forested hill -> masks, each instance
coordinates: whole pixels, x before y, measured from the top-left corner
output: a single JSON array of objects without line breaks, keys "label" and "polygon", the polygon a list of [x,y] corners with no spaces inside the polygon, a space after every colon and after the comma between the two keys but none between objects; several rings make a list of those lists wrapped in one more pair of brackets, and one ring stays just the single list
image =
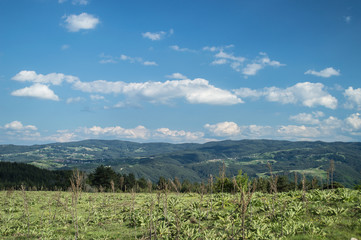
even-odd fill
[{"label": "forested hill", "polygon": [[22,162],[31,164],[42,168],[54,170],[59,169],[70,169],[76,167],[82,170],[91,171],[101,164],[108,166],[112,166],[115,171],[125,174],[133,173],[138,178],[142,177],[156,182],[160,176],[171,178],[177,176],[180,180],[200,181],[205,180],[209,175],[218,176],[223,162],[227,165],[227,176],[235,176],[240,168],[251,177],[262,177],[268,174],[267,162],[272,163],[273,173],[291,175],[295,172],[326,181],[331,159],[335,164],[335,180],[347,186],[351,186],[361,181],[361,142],[335,142],[331,143],[319,142],[298,142],[267,140],[250,140],[211,142],[203,144],[138,143],[125,141],[111,140],[86,140],[86,141],[27,146],[7,145],[0,145],[0,161]]}]

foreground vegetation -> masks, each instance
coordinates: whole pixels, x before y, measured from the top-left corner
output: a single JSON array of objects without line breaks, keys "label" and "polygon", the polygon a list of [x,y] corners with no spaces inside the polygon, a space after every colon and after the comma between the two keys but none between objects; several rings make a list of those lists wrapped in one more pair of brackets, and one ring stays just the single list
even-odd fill
[{"label": "foreground vegetation", "polygon": [[[0,167],[0,188],[4,189],[0,194],[0,239],[7,239],[213,239],[361,239],[361,185],[354,186],[355,190],[345,188],[334,180],[336,170],[334,161],[330,159],[326,179],[311,177],[294,172],[294,181],[290,180],[288,175],[276,175],[271,162],[267,162],[268,177],[250,178],[240,170],[236,176],[228,177],[225,162],[221,166],[218,177],[209,176],[207,181],[198,183],[185,180],[181,182],[177,177],[168,180],[161,176],[157,183],[144,178],[136,179],[134,174],[121,174],[114,171],[112,167],[100,165],[92,172],[88,173],[77,171],[48,171],[25,164],[1,162]],[[46,189],[54,191],[42,191]]]},{"label": "foreground vegetation", "polygon": [[1,239],[138,239],[349,239],[353,238],[361,239],[361,190],[340,189],[303,191],[303,190],[268,194],[244,189],[240,185],[237,194],[206,193],[206,189],[197,193],[171,193],[166,190],[149,193],[111,193],[107,192],[91,193],[82,192],[75,179],[72,192],[28,191],[0,191],[0,227]]}]

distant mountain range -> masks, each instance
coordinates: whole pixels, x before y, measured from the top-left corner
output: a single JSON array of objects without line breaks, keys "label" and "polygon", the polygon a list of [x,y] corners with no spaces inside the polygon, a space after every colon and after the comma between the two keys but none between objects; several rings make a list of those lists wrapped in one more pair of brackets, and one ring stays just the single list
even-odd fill
[{"label": "distant mountain range", "polygon": [[330,161],[334,159],[335,165],[334,180],[350,187],[361,182],[361,142],[334,142],[330,143],[322,142],[297,142],[270,140],[252,140],[230,141],[210,142],[203,144],[138,143],[126,141],[110,140],[85,140],[85,141],[27,146],[11,145],[0,145],[0,161],[20,162],[27,163],[43,168],[52,170],[57,169],[67,169],[76,168],[90,172],[101,164],[113,167],[115,171],[123,173],[134,173],[137,178],[144,177],[153,181],[157,181],[159,177],[172,178],[176,176],[182,180],[187,179],[191,181],[206,181],[210,174],[217,177],[224,161],[227,167],[227,176],[237,175],[238,170],[242,170],[252,177],[260,177],[269,175],[268,162],[272,163],[273,173],[292,175],[296,172],[304,174],[310,178],[315,176],[320,181],[326,182]]}]

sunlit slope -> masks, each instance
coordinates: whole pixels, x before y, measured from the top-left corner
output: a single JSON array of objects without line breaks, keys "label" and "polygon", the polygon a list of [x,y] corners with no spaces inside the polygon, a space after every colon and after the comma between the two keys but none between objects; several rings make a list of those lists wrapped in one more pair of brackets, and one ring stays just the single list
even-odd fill
[{"label": "sunlit slope", "polygon": [[323,142],[298,142],[267,140],[250,140],[211,142],[202,144],[139,143],[114,140],[86,140],[86,141],[27,146],[5,145],[0,145],[0,161],[26,162],[47,169],[66,169],[76,167],[89,172],[101,164],[112,166],[116,171],[124,173],[133,173],[138,177],[143,177],[155,181],[161,176],[168,178],[178,177],[192,181],[203,181],[211,174],[218,176],[223,161],[227,167],[228,176],[236,175],[240,168],[251,177],[261,177],[268,174],[267,162],[271,162],[273,166],[273,171],[278,174],[287,174],[291,175],[295,172],[311,177],[315,177],[322,181],[326,181],[330,160],[335,160],[335,180],[347,186],[351,186],[361,180],[361,143],[355,142],[346,143],[342,142],[327,143]]}]

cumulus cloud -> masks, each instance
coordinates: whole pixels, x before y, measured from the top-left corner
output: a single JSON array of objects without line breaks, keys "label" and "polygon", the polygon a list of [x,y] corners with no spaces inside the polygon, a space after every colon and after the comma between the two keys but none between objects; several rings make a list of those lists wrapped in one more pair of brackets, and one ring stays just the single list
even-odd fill
[{"label": "cumulus cloud", "polygon": [[275,87],[267,87],[263,89],[259,90],[254,90],[247,88],[242,88],[234,90],[234,93],[238,96],[243,98],[250,97],[257,98],[263,96],[270,102],[279,102],[283,104],[293,104],[300,103],[304,106],[309,107],[321,106],[332,109],[336,109],[337,105],[337,99],[331,95],[324,89],[325,87],[322,83],[318,83],[302,82],[290,87],[283,89]]},{"label": "cumulus cloud", "polygon": [[22,70],[13,77],[12,76],[12,80],[23,82],[30,82],[35,83],[46,84],[59,85],[64,81],[71,83],[77,80],[78,80],[78,78],[70,75],[65,75],[61,73],[51,73],[46,75],[40,74],[38,74],[34,71],[32,71]]},{"label": "cumulus cloud", "polygon": [[81,30],[85,30],[94,29],[100,22],[100,20],[92,15],[87,13],[82,13],[78,15],[73,15],[65,16],[64,19],[65,17],[64,23],[65,21],[65,27],[71,32],[77,32]]},{"label": "cumulus cloud", "polygon": [[234,91],[236,95],[242,98],[247,98],[258,99],[260,97],[265,95],[264,91],[260,90],[255,90],[248,88],[242,88],[234,90]]},{"label": "cumulus cloud", "polygon": [[315,127],[309,127],[302,125],[301,126],[295,125],[289,125],[285,126],[281,126],[277,131],[277,133],[281,135],[282,137],[286,139],[300,138],[315,138],[320,136],[320,131]]},{"label": "cumulus cloud", "polygon": [[111,82],[101,80],[90,82],[84,82],[78,81],[73,84],[73,87],[84,92],[95,93],[109,94],[113,93],[118,94],[123,94],[132,99],[140,99],[154,103],[162,103],[169,104],[169,100],[182,98],[186,99],[189,103],[198,104],[225,105],[230,105],[242,103],[242,100],[230,92],[213,86],[205,79],[198,78],[193,80],[185,79],[187,80],[169,80],[165,82],[149,82],[139,83]]},{"label": "cumulus cloud", "polygon": [[221,137],[228,136],[235,136],[240,134],[241,133],[241,129],[236,123],[225,121],[227,122],[222,122],[215,124],[208,124],[204,125],[205,128],[214,135],[217,136],[223,136]]},{"label": "cumulus cloud", "polygon": [[245,68],[243,68],[242,73],[246,75],[255,75],[258,71],[262,69],[264,67],[261,64],[257,63],[250,63],[252,64],[247,64]]},{"label": "cumulus cloud", "polygon": [[32,125],[24,125],[19,121],[13,121],[13,122],[6,124],[5,124],[4,128],[8,130],[13,130],[17,131],[26,130],[31,130],[36,131],[37,129],[37,127]]},{"label": "cumulus cloud", "polygon": [[81,127],[73,131],[65,130],[60,130],[55,134],[45,138],[48,140],[62,142],[78,139],[77,140],[98,137],[96,138],[125,139],[138,140],[145,141],[150,140],[154,141],[157,140],[173,142],[204,142],[208,139],[204,139],[204,133],[199,131],[195,132],[188,131],[182,130],[173,130],[165,127],[156,129],[149,129],[141,125],[134,128],[124,128],[120,126],[114,126],[106,127],[94,126],[89,128],[87,127]]},{"label": "cumulus cloud", "polygon": [[204,135],[204,133],[202,132],[192,132],[181,130],[171,130],[168,128],[160,128],[154,131],[154,137],[164,138],[166,139],[170,139],[175,142],[196,142],[201,141]]},{"label": "cumulus cloud", "polygon": [[347,118],[346,118],[345,122],[350,126],[351,126],[353,130],[360,130],[361,128],[361,114],[359,113],[355,113],[351,115]]},{"label": "cumulus cloud", "polygon": [[171,29],[167,32],[163,31],[155,32],[148,32],[142,33],[143,38],[147,38],[153,41],[157,41],[162,39],[166,37],[167,35],[169,36],[173,34],[175,30]]},{"label": "cumulus cloud", "polygon": [[239,125],[233,122],[226,121],[214,124],[205,124],[204,127],[213,136],[224,138],[230,138],[237,139],[244,138],[248,139],[271,138],[275,137],[275,129],[269,126],[254,125],[256,124],[246,125]]},{"label": "cumulus cloud", "polygon": [[339,76],[340,74],[340,70],[335,70],[334,68],[330,67],[325,69],[324,69],[318,72],[314,70],[309,70],[304,73],[304,74],[308,74],[320,77],[327,78],[331,77],[332,76]]},{"label": "cumulus cloud", "polygon": [[[253,124],[249,125],[239,125],[233,122],[222,122],[215,124],[207,124],[203,126],[210,134],[219,138],[246,139],[274,139],[298,141],[303,140],[307,140],[312,141],[316,140],[333,141],[349,141],[353,139],[347,135],[357,135],[361,133],[357,131],[361,130],[361,115],[357,114],[351,115],[348,119],[342,120],[332,116],[327,118],[321,119],[325,115],[321,112],[313,112],[311,121],[308,116],[301,114],[296,118],[303,120],[304,124],[296,125],[291,124],[287,125],[270,126],[264,125],[257,125]],[[313,118],[318,118],[318,120],[314,122]],[[345,128],[345,125],[351,126],[349,128]]]},{"label": "cumulus cloud", "polygon": [[88,134],[96,136],[103,136],[101,135],[110,136],[114,136],[119,138],[140,139],[147,139],[149,135],[149,130],[145,128],[146,127],[140,125],[135,128],[131,129],[126,129],[119,126],[109,127],[107,127],[103,128],[98,126],[94,126],[90,128],[85,128],[84,131],[87,135]]},{"label": "cumulus cloud", "polygon": [[9,140],[7,141],[15,140],[16,142],[21,141],[29,141],[38,140],[40,137],[40,133],[36,131],[39,129],[36,126],[32,125],[24,125],[19,121],[13,121],[9,123],[8,123],[3,126],[0,126],[0,134],[2,130],[6,131],[2,134]]},{"label": "cumulus cloud", "polygon": [[354,89],[353,87],[350,87],[344,91],[344,95],[347,100],[346,104],[345,105],[346,108],[352,108],[357,107],[355,108],[361,109],[361,88]]},{"label": "cumulus cloud", "polygon": [[302,113],[289,118],[303,125],[294,125],[280,126],[277,130],[276,135],[280,138],[291,140],[313,140],[336,141],[349,141],[352,139],[347,136],[350,131],[351,130],[344,127],[347,120],[341,120],[335,117],[331,116],[324,118],[324,112],[313,112],[312,114],[308,114]]},{"label": "cumulus cloud", "polygon": [[184,75],[180,73],[174,73],[170,75],[166,75],[166,78],[173,79],[181,80],[186,79],[188,78]]},{"label": "cumulus cloud", "polygon": [[42,84],[37,83],[29,87],[25,87],[25,88],[14,91],[10,94],[13,96],[24,97],[32,97],[42,99],[57,101],[59,101],[59,97],[47,86]]},{"label": "cumulus cloud", "polygon": [[308,124],[315,125],[320,123],[319,117],[323,117],[324,115],[324,113],[319,111],[315,112],[311,113],[313,114],[306,113],[302,113],[292,116],[290,116],[290,120],[292,120],[298,123],[303,124]]}]

